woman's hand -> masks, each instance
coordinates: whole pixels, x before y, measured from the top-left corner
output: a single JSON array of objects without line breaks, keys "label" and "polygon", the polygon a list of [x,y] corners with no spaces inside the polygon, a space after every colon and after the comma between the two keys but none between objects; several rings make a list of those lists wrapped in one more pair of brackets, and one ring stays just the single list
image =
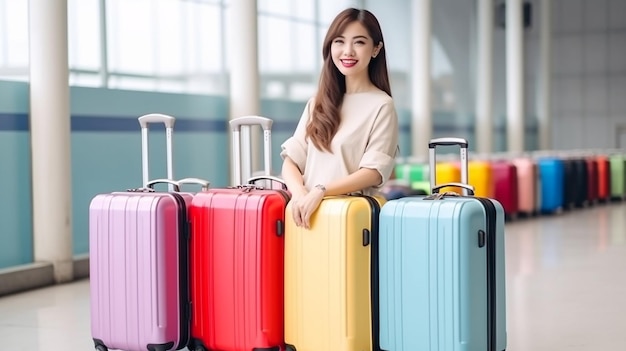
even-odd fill
[{"label": "woman's hand", "polygon": [[307,229],[310,229],[310,219],[313,213],[316,211],[324,196],[324,191],[318,188],[314,188],[303,196],[299,196],[294,199],[294,197],[290,200],[295,202],[292,205],[292,212],[294,221],[297,226],[304,227]]}]

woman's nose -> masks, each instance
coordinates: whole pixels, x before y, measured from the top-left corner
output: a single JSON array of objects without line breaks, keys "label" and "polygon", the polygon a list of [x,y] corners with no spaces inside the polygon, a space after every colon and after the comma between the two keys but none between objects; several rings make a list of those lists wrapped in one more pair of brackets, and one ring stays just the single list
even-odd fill
[{"label": "woman's nose", "polygon": [[352,44],[346,44],[344,50],[344,54],[347,56],[353,56],[354,52]]}]

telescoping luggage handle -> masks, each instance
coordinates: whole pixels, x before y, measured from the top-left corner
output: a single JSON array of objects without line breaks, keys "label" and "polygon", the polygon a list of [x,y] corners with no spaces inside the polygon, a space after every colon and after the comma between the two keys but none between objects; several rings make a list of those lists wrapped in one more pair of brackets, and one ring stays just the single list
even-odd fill
[{"label": "telescoping luggage handle", "polygon": [[[234,186],[247,184],[246,179],[252,179],[251,136],[249,132],[250,126],[259,125],[263,129],[264,145],[264,176],[259,178],[268,179],[271,175],[271,131],[273,120],[265,117],[257,116],[244,116],[233,119],[229,122],[233,135],[232,147],[233,151],[233,162]],[[243,147],[241,135],[242,127],[247,128],[248,135],[246,136]]]},{"label": "telescoping luggage handle", "polygon": [[[175,118],[164,114],[153,113],[144,115],[138,118],[141,127],[142,139],[142,175],[143,179],[142,184],[143,188],[148,188],[149,179],[148,134],[148,125],[155,123],[162,123],[165,125],[166,133],[166,142],[167,156],[166,160],[167,174],[167,179],[173,180],[172,145],[172,137]],[[170,190],[173,190],[174,185],[170,182]]]},{"label": "telescoping luggage handle", "polygon": [[[474,195],[474,187],[468,184],[468,158],[467,156],[468,144],[467,140],[460,138],[438,138],[436,139],[431,139],[429,143],[430,185],[432,194],[437,194],[441,188],[451,186],[459,187],[462,188],[463,195]],[[461,172],[461,183],[455,183],[457,182],[436,185],[436,146],[454,146],[456,145],[460,146]]]}]

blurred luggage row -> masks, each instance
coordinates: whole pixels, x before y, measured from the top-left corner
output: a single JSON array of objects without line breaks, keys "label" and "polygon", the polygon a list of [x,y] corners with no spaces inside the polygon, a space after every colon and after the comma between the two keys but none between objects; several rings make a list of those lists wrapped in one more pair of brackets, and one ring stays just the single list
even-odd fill
[{"label": "blurred luggage row", "polygon": [[[551,214],[613,201],[623,201],[626,197],[626,150],[574,150],[572,151],[540,151],[516,155],[503,153],[486,155],[473,154],[469,162],[469,184],[475,187],[475,196],[497,199],[503,206],[508,220],[543,214]],[[393,179],[383,189],[388,200],[406,196],[430,194],[430,172],[428,162],[411,158],[400,158],[396,166]],[[437,163],[436,176],[438,184],[461,181],[461,173],[458,157],[441,156]],[[461,193],[461,189],[450,187],[442,190]]]}]

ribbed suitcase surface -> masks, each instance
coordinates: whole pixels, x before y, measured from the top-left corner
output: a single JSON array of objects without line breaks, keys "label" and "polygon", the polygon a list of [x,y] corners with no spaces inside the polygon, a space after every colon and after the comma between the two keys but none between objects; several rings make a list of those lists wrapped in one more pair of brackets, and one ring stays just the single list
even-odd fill
[{"label": "ribbed suitcase surface", "polygon": [[89,213],[91,316],[92,337],[96,343],[110,348],[130,351],[153,350],[175,350],[186,346],[188,338],[188,310],[189,306],[187,264],[187,237],[186,202],[190,202],[191,195],[172,193],[120,193],[97,195],[91,202]]},{"label": "ribbed suitcase surface", "polygon": [[377,261],[378,219],[380,200],[363,196],[338,196],[325,198],[311,218],[311,230],[297,227],[291,217],[291,208],[287,206],[285,249],[285,340],[288,345],[287,350],[308,351],[330,350],[337,351],[355,351],[378,350],[378,340]]},{"label": "ribbed suitcase surface", "polygon": [[380,225],[380,342],[382,350],[467,351],[503,351],[506,347],[506,327],[504,267],[504,210],[499,203],[491,200],[465,197],[439,200],[424,200],[420,198],[405,198],[388,202],[381,210]]},{"label": "ribbed suitcase surface", "polygon": [[256,349],[280,350],[283,346],[283,283],[284,213],[288,195],[281,190],[253,190],[242,188],[238,189],[215,189],[196,194],[192,202],[190,217],[192,222],[191,253],[192,342],[190,347],[204,347],[211,350],[248,351]]}]

